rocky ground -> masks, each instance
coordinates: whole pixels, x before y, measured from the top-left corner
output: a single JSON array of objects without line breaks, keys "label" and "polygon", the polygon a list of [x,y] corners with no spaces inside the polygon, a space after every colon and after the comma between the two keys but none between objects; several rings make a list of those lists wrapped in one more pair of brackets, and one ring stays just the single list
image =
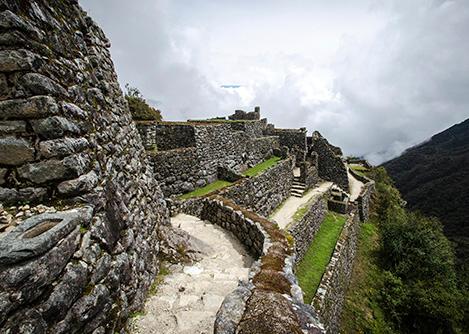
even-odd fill
[{"label": "rocky ground", "polygon": [[50,207],[43,205],[31,206],[27,204],[21,206],[17,206],[5,207],[0,203],[0,238],[1,238],[12,230],[26,219],[35,215],[47,212],[52,213],[57,211],[54,207]]},{"label": "rocky ground", "polygon": [[179,227],[205,244],[200,261],[192,265],[174,265],[170,267],[170,274],[166,276],[154,295],[148,298],[143,315],[136,316],[133,320],[131,326],[133,333],[137,334],[209,334],[213,333],[213,326],[216,314],[225,296],[237,287],[239,280],[247,280],[249,269],[253,261],[235,237],[220,227],[200,220],[196,217],[180,214],[172,219],[172,224]]}]

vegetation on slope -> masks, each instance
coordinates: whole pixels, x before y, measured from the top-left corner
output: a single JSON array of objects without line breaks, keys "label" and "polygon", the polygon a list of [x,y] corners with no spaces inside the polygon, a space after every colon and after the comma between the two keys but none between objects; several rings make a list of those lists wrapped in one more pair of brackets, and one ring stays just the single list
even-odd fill
[{"label": "vegetation on slope", "polygon": [[321,225],[303,259],[298,264],[296,272],[299,284],[304,293],[304,299],[305,303],[311,303],[319,285],[322,277],[331,258],[338,239],[346,220],[345,216],[330,212],[326,216],[324,221]]},{"label": "vegetation on slope", "polygon": [[429,141],[409,149],[400,156],[384,164],[385,167],[395,182],[397,187],[412,210],[418,210],[429,216],[435,216],[443,223],[445,234],[457,244],[458,268],[469,267],[469,119],[432,137]]},{"label": "vegetation on slope", "polygon": [[377,193],[375,197],[370,221],[364,224],[359,244],[358,255],[354,266],[351,283],[347,295],[342,324],[342,332],[347,333],[461,333],[467,331],[464,322],[464,309],[467,309],[467,299],[458,288],[455,271],[453,251],[447,238],[443,235],[441,226],[438,221],[405,210],[402,206],[402,200],[398,191],[393,185],[384,168],[376,168],[367,175],[375,180]]},{"label": "vegetation on slope", "polygon": [[232,183],[227,181],[222,180],[218,180],[205,186],[200,188],[198,188],[191,192],[184,194],[179,197],[181,199],[188,199],[190,198],[203,196],[211,193],[215,191],[226,187],[232,185]]},{"label": "vegetation on slope", "polygon": [[276,165],[281,159],[280,157],[274,156],[269,159],[250,168],[243,172],[244,177],[245,176],[252,177],[256,176],[260,174],[266,170]]},{"label": "vegetation on slope", "polygon": [[125,97],[128,103],[130,111],[134,120],[143,121],[161,121],[162,119],[161,112],[158,110],[150,106],[143,97],[138,89],[134,87],[129,86],[129,84],[126,84],[126,90]]}]

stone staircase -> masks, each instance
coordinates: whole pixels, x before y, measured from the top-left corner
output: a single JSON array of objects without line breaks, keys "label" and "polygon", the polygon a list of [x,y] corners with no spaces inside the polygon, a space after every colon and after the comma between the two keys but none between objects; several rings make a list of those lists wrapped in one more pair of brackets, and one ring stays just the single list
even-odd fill
[{"label": "stone staircase", "polygon": [[303,195],[305,191],[305,183],[301,182],[299,176],[294,176],[294,179],[291,191],[291,194],[292,196],[301,198]]}]

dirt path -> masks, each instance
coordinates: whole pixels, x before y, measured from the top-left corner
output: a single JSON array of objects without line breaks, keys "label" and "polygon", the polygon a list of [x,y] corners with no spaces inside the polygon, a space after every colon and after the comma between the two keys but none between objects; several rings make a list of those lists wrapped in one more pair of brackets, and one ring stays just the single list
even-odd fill
[{"label": "dirt path", "polygon": [[283,203],[282,207],[273,214],[270,218],[276,222],[282,230],[289,225],[293,221],[293,217],[296,211],[301,207],[307,204],[308,201],[314,197],[318,197],[322,195],[329,190],[332,185],[332,182],[323,182],[317,187],[307,192],[304,196],[300,198],[291,196]]},{"label": "dirt path", "polygon": [[352,201],[355,201],[358,197],[364,185],[361,181],[357,180],[350,172],[348,168],[347,170],[349,183],[350,197],[351,202]]},{"label": "dirt path", "polygon": [[213,334],[213,326],[216,314],[225,296],[237,287],[239,280],[247,280],[249,269],[253,261],[235,237],[220,227],[202,221],[195,217],[181,214],[172,219],[172,224],[184,230],[207,245],[207,250],[201,261],[191,266],[182,266],[178,265],[171,268],[171,274],[165,277],[164,281],[158,288],[157,294],[149,298],[145,306],[145,314],[135,318],[132,322],[133,333],[144,334]]}]

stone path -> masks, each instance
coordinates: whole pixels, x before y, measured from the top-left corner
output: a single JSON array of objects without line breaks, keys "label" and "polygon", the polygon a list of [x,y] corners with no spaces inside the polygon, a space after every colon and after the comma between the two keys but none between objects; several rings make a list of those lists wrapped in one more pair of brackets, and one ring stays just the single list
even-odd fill
[{"label": "stone path", "polygon": [[300,198],[292,196],[286,199],[282,205],[270,218],[278,224],[281,229],[283,229],[289,225],[293,221],[293,217],[296,211],[301,207],[307,204],[310,199],[321,196],[325,193],[332,187],[333,183],[331,182],[323,182],[318,186],[310,190],[306,193]]},{"label": "stone path", "polygon": [[358,197],[364,185],[361,181],[357,180],[350,172],[348,168],[347,170],[349,183],[350,197],[351,202],[352,201],[355,201]]},{"label": "stone path", "polygon": [[172,219],[172,224],[184,230],[207,245],[206,252],[201,261],[191,266],[176,265],[171,268],[171,272],[159,287],[156,295],[149,297],[145,306],[145,314],[137,317],[132,321],[132,333],[145,334],[212,334],[215,316],[225,296],[237,287],[239,280],[247,280],[249,269],[253,261],[235,237],[220,227],[202,221],[192,216],[180,214]]}]

